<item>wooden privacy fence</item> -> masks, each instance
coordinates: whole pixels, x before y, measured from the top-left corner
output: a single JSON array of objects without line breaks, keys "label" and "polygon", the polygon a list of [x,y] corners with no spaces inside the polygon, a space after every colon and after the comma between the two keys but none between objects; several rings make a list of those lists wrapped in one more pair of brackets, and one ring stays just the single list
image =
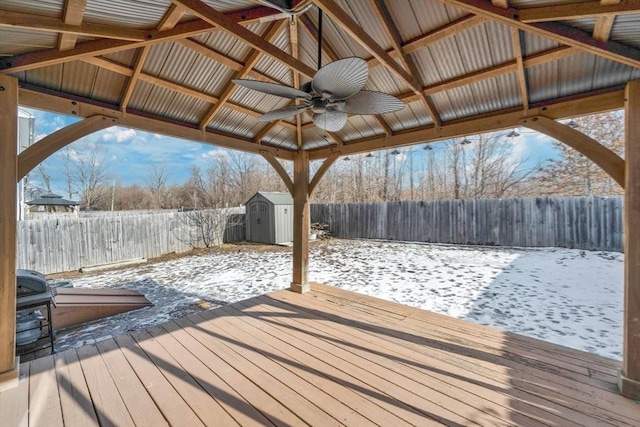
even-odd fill
[{"label": "wooden privacy fence", "polygon": [[326,222],[335,237],[348,238],[380,239],[440,243],[535,247],[562,247],[594,250],[623,251],[622,197],[574,197],[570,198],[544,197],[545,198],[449,200],[337,204],[311,204],[311,222]]},{"label": "wooden privacy fence", "polygon": [[[107,264],[139,258],[151,258],[170,253],[186,252],[192,248],[188,236],[193,235],[193,226],[189,218],[189,212],[142,213],[123,215],[106,212],[99,216],[93,214],[89,216],[59,215],[51,214],[48,218],[20,221],[17,228],[18,252],[17,267],[39,271],[45,274],[77,270],[86,266]],[[234,208],[226,210],[230,217],[232,226],[219,231],[225,242],[245,240],[245,226],[237,221],[237,216],[244,217],[244,208]]]}]

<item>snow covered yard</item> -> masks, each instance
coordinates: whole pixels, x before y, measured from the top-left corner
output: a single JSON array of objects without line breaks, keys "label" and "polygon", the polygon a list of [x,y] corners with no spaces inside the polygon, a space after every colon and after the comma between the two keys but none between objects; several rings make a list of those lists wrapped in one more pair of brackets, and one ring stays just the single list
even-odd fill
[{"label": "snow covered yard", "polygon": [[[610,357],[620,359],[622,342],[623,255],[619,253],[585,251],[553,248],[535,249],[440,245],[364,240],[333,240],[310,244],[310,280],[491,326]],[[291,250],[277,247],[269,248],[239,245],[226,250],[191,256],[73,279],[75,287],[136,288],[154,303],[153,307],[119,315],[62,332],[58,335],[57,350],[78,346],[125,332],[157,324],[210,307],[241,300],[288,287],[291,279]]]}]

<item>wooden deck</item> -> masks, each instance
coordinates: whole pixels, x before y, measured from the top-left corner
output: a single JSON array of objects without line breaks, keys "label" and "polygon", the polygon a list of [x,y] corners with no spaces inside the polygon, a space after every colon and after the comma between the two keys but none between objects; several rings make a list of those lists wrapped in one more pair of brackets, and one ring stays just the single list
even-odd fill
[{"label": "wooden deck", "polygon": [[303,295],[280,291],[109,340],[22,364],[23,379],[18,387],[0,394],[0,426],[138,426],[314,425],[389,426],[402,425],[579,426],[640,426],[640,405],[618,395],[615,383],[619,362],[567,348],[322,285],[314,285],[312,292]]}]

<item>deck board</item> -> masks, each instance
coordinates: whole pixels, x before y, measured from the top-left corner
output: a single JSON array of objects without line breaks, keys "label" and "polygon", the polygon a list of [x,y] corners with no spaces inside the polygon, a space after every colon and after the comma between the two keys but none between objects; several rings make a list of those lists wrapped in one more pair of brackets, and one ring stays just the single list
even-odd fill
[{"label": "deck board", "polygon": [[592,426],[640,426],[640,404],[618,396],[615,381],[619,362],[580,351],[324,285],[313,285],[313,290],[303,296],[282,290],[86,346],[22,364],[19,387],[0,393],[0,426],[186,425],[247,426],[280,425],[373,425]]}]

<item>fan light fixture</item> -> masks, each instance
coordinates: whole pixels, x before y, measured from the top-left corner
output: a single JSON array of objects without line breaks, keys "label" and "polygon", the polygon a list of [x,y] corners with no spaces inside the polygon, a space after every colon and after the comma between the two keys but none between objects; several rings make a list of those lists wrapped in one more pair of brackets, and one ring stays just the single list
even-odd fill
[{"label": "fan light fixture", "polygon": [[366,61],[357,57],[350,57],[333,62],[321,68],[322,20],[322,12],[320,8],[318,26],[318,70],[309,84],[305,84],[299,89],[284,85],[254,80],[234,79],[232,83],[260,92],[299,101],[299,105],[294,105],[274,110],[267,113],[258,118],[258,122],[266,122],[279,120],[311,110],[314,124],[325,131],[336,132],[340,130],[347,124],[347,114],[364,115],[374,115],[390,113],[401,110],[405,107],[405,103],[394,96],[382,92],[363,90],[369,76],[369,72]]}]

